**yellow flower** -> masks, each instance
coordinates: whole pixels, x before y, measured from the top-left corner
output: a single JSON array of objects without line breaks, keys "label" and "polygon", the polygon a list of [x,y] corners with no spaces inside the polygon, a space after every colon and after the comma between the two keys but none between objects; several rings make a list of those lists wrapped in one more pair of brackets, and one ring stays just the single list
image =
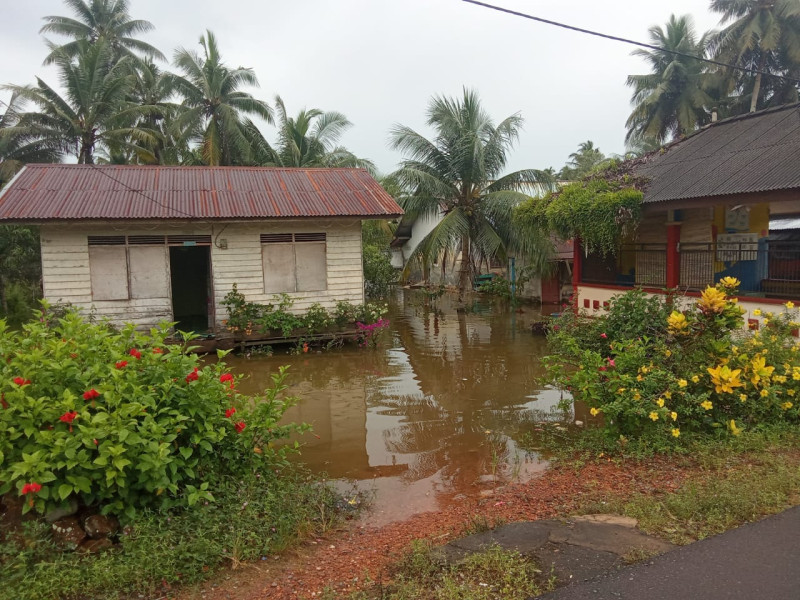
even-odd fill
[{"label": "yellow flower", "polygon": [[644,366],[643,365],[640,369],[640,372],[646,374],[648,371],[648,367]]},{"label": "yellow flower", "polygon": [[684,388],[688,385],[688,382],[684,379],[680,379],[678,383],[679,387]]},{"label": "yellow flower", "polygon": [[773,377],[773,379],[774,381],[780,383],[786,383],[787,379],[785,376],[779,375],[777,375]]},{"label": "yellow flower", "polygon": [[641,400],[641,396],[639,392],[637,391],[636,391],[633,396],[633,399],[637,401]]},{"label": "yellow flower", "polygon": [[677,412],[673,411],[670,413],[670,417],[671,417],[673,421],[676,421],[678,417],[678,416]]},{"label": "yellow flower", "polygon": [[717,393],[731,393],[734,388],[744,385],[739,378],[742,369],[731,370],[727,365],[720,365],[714,369],[708,368],[707,370],[711,377],[712,384],[714,385]]},{"label": "yellow flower", "polygon": [[672,393],[671,391],[667,391],[664,393],[664,397],[667,399],[672,399]]},{"label": "yellow flower", "polygon": [[768,318],[764,318],[762,321],[765,326],[767,326],[769,324],[770,320]]},{"label": "yellow flower", "polygon": [[592,407],[590,410],[590,414],[593,416],[597,416],[598,415],[600,411],[596,408]]},{"label": "yellow flower", "polygon": [[709,287],[701,293],[701,297],[697,304],[701,311],[707,313],[714,313],[718,314],[723,311],[727,302],[726,293],[716,288]]},{"label": "yellow flower", "polygon": [[752,312],[753,316],[761,316],[762,312],[761,309],[754,309]]},{"label": "yellow flower", "polygon": [[735,420],[730,420],[729,425],[731,432],[734,436],[738,436],[741,432],[741,429],[738,428],[735,423]]},{"label": "yellow flower", "polygon": [[707,400],[703,402],[699,405],[702,407],[706,410],[710,410],[713,408],[713,404],[711,401]]},{"label": "yellow flower", "polygon": [[784,410],[788,410],[788,409],[792,408],[793,404],[792,402],[786,401],[788,402],[784,402],[781,406]]},{"label": "yellow flower", "polygon": [[691,378],[692,382],[697,383],[699,382],[699,376],[697,375],[695,375]]},{"label": "yellow flower", "polygon": [[665,403],[665,402],[663,398],[659,398],[656,402],[659,407],[664,407]]},{"label": "yellow flower", "polygon": [[787,395],[792,396],[794,396],[796,392],[794,389],[789,389],[787,390],[786,391]]},{"label": "yellow flower", "polygon": [[741,402],[745,402],[747,399],[747,395],[743,393],[739,396]]},{"label": "yellow flower", "polygon": [[617,389],[617,394],[621,394],[625,392],[627,388],[621,387]]},{"label": "yellow flower", "polygon": [[762,389],[760,393],[760,395],[763,399],[764,398],[769,396],[769,391],[766,389]]},{"label": "yellow flower", "polygon": [[666,350],[665,350],[664,354],[666,357],[670,357],[672,354],[672,352],[668,349]]},{"label": "yellow flower", "polygon": [[651,420],[656,421],[659,419],[659,416],[657,412],[653,411],[654,412],[650,412],[649,417]]},{"label": "yellow flower", "polygon": [[643,377],[640,373],[639,375],[637,375],[636,379],[641,382],[642,380],[643,382]]},{"label": "yellow flower", "polygon": [[741,283],[738,279],[733,277],[727,276],[720,280],[719,284],[726,288],[730,288],[735,289],[739,287]]},{"label": "yellow flower", "polygon": [[672,436],[676,438],[680,436],[680,430],[677,428],[673,428],[672,431]]},{"label": "yellow flower", "polygon": [[785,303],[785,307],[790,310],[794,308],[795,306],[793,302],[789,301]]},{"label": "yellow flower", "polygon": [[774,370],[774,367],[770,366],[766,366],[766,358],[762,356],[755,356],[751,362],[752,373],[750,378],[752,383],[756,385],[763,379],[768,382]]},{"label": "yellow flower", "polygon": [[673,333],[685,333],[689,325],[685,315],[677,311],[673,311],[670,315],[667,320],[669,330]]}]

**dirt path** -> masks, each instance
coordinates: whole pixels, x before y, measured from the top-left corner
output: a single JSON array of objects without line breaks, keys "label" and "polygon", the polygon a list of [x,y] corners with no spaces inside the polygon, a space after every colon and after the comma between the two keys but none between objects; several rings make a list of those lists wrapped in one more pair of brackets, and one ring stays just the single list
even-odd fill
[{"label": "dirt path", "polygon": [[469,498],[451,505],[447,510],[417,515],[410,519],[376,528],[368,528],[356,521],[329,535],[306,543],[276,560],[271,559],[233,571],[221,572],[215,579],[195,588],[181,591],[176,600],[283,600],[316,597],[327,587],[343,594],[359,588],[366,579],[388,581],[392,565],[404,554],[413,539],[426,539],[437,545],[463,535],[468,527],[476,522],[502,522],[527,521],[566,515],[593,497],[640,492],[651,494],[674,491],[691,471],[662,460],[652,460],[645,464],[618,464],[611,462],[586,465],[579,470],[554,468],[528,483],[506,486],[487,498]]}]

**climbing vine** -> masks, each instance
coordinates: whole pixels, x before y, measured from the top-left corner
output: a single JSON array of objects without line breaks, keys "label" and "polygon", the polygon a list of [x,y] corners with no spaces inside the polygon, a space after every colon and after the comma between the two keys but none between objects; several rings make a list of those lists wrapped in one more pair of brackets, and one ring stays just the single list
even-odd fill
[{"label": "climbing vine", "polygon": [[623,240],[632,236],[640,219],[644,180],[621,171],[619,165],[612,165],[607,169],[578,182],[571,183],[541,198],[534,198],[518,207],[515,217],[519,225],[529,230],[536,229],[547,234],[552,233],[565,240],[579,237],[586,251],[614,254]]}]

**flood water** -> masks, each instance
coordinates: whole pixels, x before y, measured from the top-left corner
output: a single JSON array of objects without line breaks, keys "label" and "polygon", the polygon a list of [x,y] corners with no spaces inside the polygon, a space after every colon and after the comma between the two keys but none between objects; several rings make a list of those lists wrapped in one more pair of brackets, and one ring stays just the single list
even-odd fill
[{"label": "flood water", "polygon": [[286,415],[289,420],[310,423],[314,431],[301,436],[302,453],[299,459],[316,473],[324,473],[332,479],[355,482],[359,489],[374,493],[367,523],[378,525],[419,513],[443,508],[449,503],[487,493],[494,486],[509,480],[527,481],[547,466],[540,456],[520,450],[518,443],[536,421],[565,419],[557,407],[561,395],[553,389],[541,389],[536,380],[544,373],[540,360],[547,352],[545,338],[531,334],[530,324],[541,319],[539,310],[525,306],[521,312],[477,300],[466,312],[456,312],[454,300],[442,297],[432,308],[418,291],[402,291],[390,301],[390,325],[377,349],[346,345],[340,349],[291,356],[279,347],[273,357],[227,357],[232,370],[249,376],[240,386],[244,393],[260,393],[270,382],[269,375],[281,365],[290,365],[289,392],[301,399]]}]

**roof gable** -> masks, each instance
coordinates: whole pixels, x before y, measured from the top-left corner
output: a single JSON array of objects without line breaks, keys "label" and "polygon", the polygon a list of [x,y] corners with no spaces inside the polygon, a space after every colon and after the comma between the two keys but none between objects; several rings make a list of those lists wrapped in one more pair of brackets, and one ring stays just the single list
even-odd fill
[{"label": "roof gable", "polygon": [[401,215],[403,211],[388,193],[363,169],[313,169],[246,167],[201,167],[29,164],[0,193],[0,221],[102,220],[169,219],[173,220],[322,218],[331,217],[391,218]]}]

